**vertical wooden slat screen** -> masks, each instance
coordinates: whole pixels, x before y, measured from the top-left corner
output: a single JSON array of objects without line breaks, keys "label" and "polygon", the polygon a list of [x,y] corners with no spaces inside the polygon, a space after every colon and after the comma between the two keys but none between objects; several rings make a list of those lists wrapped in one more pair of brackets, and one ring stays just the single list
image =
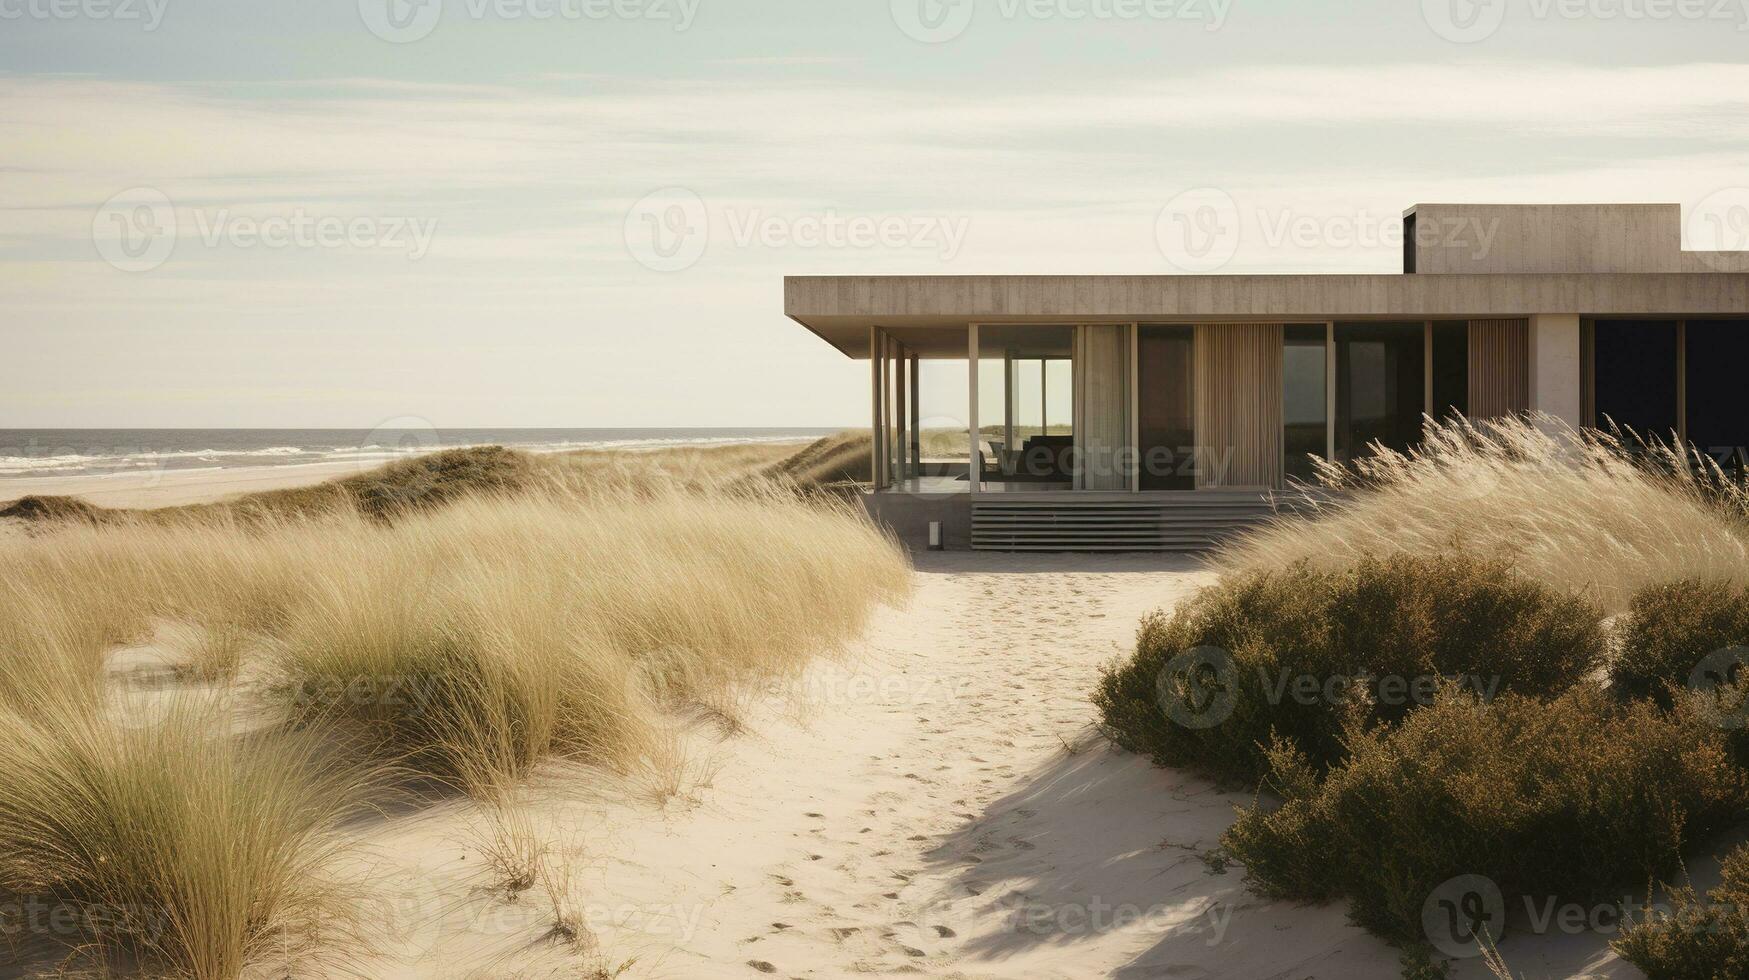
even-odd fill
[{"label": "vertical wooden slat screen", "polygon": [[1283,443],[1282,384],[1284,324],[1278,323],[1214,323],[1195,326],[1195,420],[1198,461],[1197,480],[1198,488],[1281,487],[1283,476]]},{"label": "vertical wooden slat screen", "polygon": [[1085,490],[1128,490],[1129,474],[1122,468],[1120,453],[1127,444],[1130,429],[1128,388],[1129,362],[1129,328],[1127,324],[1096,324],[1076,326],[1074,371],[1076,381],[1074,393],[1076,408],[1073,433],[1076,452],[1075,488]]},{"label": "vertical wooden slat screen", "polygon": [[1529,411],[1529,326],[1527,320],[1518,319],[1469,320],[1469,417],[1473,419],[1496,418]]}]

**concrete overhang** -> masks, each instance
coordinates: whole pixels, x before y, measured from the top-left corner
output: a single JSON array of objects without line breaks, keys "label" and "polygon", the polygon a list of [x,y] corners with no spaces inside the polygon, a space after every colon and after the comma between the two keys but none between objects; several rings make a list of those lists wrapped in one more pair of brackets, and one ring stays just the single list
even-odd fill
[{"label": "concrete overhang", "polygon": [[1038,276],[802,276],[784,278],[785,313],[850,357],[867,359],[870,327],[880,326],[926,357],[965,357],[965,326],[970,323],[1075,323],[1116,322],[1393,320],[1514,318],[1556,313],[1598,317],[1749,317],[1749,273],[1719,273],[1276,275]]}]

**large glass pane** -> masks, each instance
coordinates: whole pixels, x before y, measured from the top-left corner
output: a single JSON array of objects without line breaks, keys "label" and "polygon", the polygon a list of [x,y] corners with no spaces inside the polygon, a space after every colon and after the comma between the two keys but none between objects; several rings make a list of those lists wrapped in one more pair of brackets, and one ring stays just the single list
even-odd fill
[{"label": "large glass pane", "polygon": [[1443,420],[1468,414],[1469,360],[1469,326],[1467,321],[1440,321],[1432,324],[1432,403],[1434,418]]},{"label": "large glass pane", "polygon": [[1678,426],[1678,325],[1677,321],[1605,320],[1594,323],[1593,389],[1597,428],[1607,428],[1610,422],[1641,434],[1671,441]]},{"label": "large glass pane", "polygon": [[1408,449],[1420,441],[1425,403],[1424,322],[1406,323],[1338,323],[1335,328],[1337,380],[1336,448],[1339,459],[1348,460],[1371,454],[1373,444],[1400,451]]},{"label": "large glass pane", "polygon": [[1733,473],[1741,473],[1749,456],[1749,401],[1745,396],[1745,369],[1749,362],[1749,320],[1707,321],[1690,320],[1686,327],[1686,430],[1689,443]]},{"label": "large glass pane", "polygon": [[982,325],[979,332],[979,405],[980,485],[989,491],[1067,489],[1072,483],[1073,437],[1066,407],[1072,404],[1072,376],[1052,371],[1052,364],[1070,362],[1075,328],[1067,325]]},{"label": "large glass pane", "polygon": [[1138,347],[1140,486],[1143,490],[1195,490],[1194,377],[1194,328],[1187,325],[1144,325],[1139,328]]},{"label": "large glass pane", "polygon": [[1284,336],[1283,367],[1284,473],[1289,477],[1309,481],[1316,475],[1311,457],[1324,458],[1327,453],[1327,328],[1323,325],[1290,324],[1286,326]]}]

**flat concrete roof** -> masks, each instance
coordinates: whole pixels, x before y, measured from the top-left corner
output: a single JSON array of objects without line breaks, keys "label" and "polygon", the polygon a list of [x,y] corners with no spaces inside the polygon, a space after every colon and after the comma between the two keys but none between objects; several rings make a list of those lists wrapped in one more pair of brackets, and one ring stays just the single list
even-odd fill
[{"label": "flat concrete roof", "polygon": [[1749,317],[1749,273],[1491,273],[1485,274],[1067,276],[799,276],[784,278],[784,310],[789,316],[850,357],[867,359],[869,327],[882,327],[926,357],[964,357],[967,323],[1069,323],[1114,322],[1391,320],[1515,318],[1557,313],[1601,317]]}]

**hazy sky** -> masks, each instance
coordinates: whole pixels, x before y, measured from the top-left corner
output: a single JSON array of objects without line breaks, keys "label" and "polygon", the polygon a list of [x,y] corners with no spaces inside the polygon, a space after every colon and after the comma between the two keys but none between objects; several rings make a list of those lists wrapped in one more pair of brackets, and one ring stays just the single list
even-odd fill
[{"label": "hazy sky", "polygon": [[371,426],[409,415],[440,425],[829,425],[866,423],[866,371],[782,316],[783,274],[1169,273],[1179,270],[1159,226],[1163,210],[1217,191],[1235,203],[1244,233],[1221,271],[1397,271],[1401,247],[1383,234],[1416,201],[1674,201],[1700,211],[1749,196],[1749,0],[1343,0],[49,0],[0,2],[0,426]]}]

